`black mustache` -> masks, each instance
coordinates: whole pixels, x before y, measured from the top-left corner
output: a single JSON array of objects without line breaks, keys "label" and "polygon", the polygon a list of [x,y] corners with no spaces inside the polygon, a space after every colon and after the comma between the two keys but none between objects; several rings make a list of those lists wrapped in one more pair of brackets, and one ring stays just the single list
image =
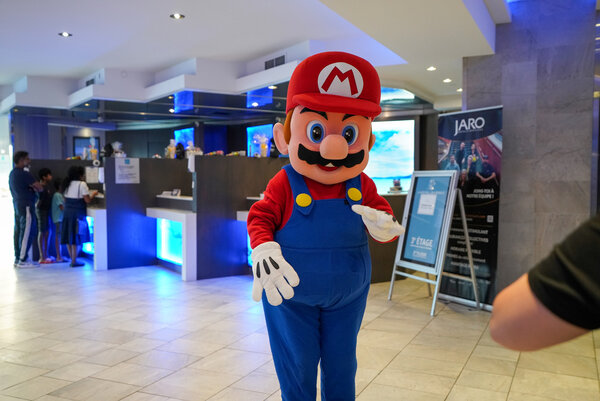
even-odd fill
[{"label": "black mustache", "polygon": [[364,157],[364,150],[360,150],[359,152],[352,154],[348,154],[346,158],[337,160],[330,159],[326,159],[321,156],[319,152],[309,150],[299,143],[298,158],[312,165],[315,164],[322,165],[324,166],[330,163],[336,167],[345,166],[343,167],[349,168],[359,164],[363,161]]}]

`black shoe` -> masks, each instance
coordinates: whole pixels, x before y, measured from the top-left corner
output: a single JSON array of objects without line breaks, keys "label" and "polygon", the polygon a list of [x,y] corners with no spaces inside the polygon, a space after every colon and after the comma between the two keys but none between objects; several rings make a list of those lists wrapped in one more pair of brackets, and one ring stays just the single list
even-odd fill
[{"label": "black shoe", "polygon": [[78,262],[71,262],[70,267],[79,267],[84,266],[84,263]]}]

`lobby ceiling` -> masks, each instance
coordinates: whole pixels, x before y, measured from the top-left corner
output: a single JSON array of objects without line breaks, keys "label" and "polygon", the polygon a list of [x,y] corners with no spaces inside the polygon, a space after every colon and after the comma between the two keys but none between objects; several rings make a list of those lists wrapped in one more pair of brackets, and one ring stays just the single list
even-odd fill
[{"label": "lobby ceiling", "polygon": [[[201,1],[187,0],[106,0],[99,2],[63,0],[43,1],[18,1],[0,0],[0,114],[18,107],[78,110],[91,102],[161,102],[180,90],[238,96],[268,85],[285,83],[298,62],[312,54],[326,50],[339,50],[353,52],[371,61],[379,72],[383,86],[406,89],[442,110],[459,108],[461,103],[462,57],[493,54],[496,24],[511,22],[507,0],[327,0],[255,0],[251,2],[240,0]],[[265,62],[284,55],[284,64],[265,70]],[[178,21],[168,16],[179,12],[186,17]],[[438,69],[431,72],[425,69],[433,64]],[[70,37],[59,36],[64,31],[71,33]],[[450,83],[441,82],[446,78],[452,79]]]}]

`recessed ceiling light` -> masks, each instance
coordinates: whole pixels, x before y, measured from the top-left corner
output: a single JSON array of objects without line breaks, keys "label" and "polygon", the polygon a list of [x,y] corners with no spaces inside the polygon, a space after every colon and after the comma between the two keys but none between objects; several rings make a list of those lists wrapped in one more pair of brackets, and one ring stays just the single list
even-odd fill
[{"label": "recessed ceiling light", "polygon": [[251,104],[253,107],[257,107],[259,105],[258,102],[254,102]]},{"label": "recessed ceiling light", "polygon": [[273,89],[277,89],[277,86],[273,85],[271,85],[267,87],[269,88],[267,89],[275,90]]},{"label": "recessed ceiling light", "polygon": [[85,103],[84,106],[87,107],[91,104],[88,103]]},{"label": "recessed ceiling light", "polygon": [[434,71],[438,69],[434,66],[431,66],[426,69],[428,71]]},{"label": "recessed ceiling light", "polygon": [[442,81],[445,83],[449,83],[453,81],[449,78],[447,78]]},{"label": "recessed ceiling light", "polygon": [[597,27],[600,27],[600,23],[598,23],[594,25]]},{"label": "recessed ceiling light", "polygon": [[167,98],[169,99],[173,99],[173,96],[172,95]]},{"label": "recessed ceiling light", "polygon": [[458,92],[463,92],[463,89],[462,88],[458,88],[457,91]]},{"label": "recessed ceiling light", "polygon": [[177,20],[185,18],[185,15],[179,13],[175,13],[170,15],[170,18]]},{"label": "recessed ceiling light", "polygon": [[64,37],[69,37],[74,36],[70,33],[65,31],[61,32],[59,32],[58,35]]},{"label": "recessed ceiling light", "polygon": [[170,113],[174,113],[176,111],[172,108],[170,108],[169,111]]},{"label": "recessed ceiling light", "polygon": [[13,110],[14,112],[18,112],[20,110],[18,108],[14,108]]}]

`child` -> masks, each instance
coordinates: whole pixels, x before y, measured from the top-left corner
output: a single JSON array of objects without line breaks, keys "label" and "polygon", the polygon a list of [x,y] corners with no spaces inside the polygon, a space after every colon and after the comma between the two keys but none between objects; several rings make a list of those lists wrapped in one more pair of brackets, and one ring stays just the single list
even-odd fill
[{"label": "child", "polygon": [[41,192],[38,193],[38,199],[36,205],[36,215],[38,222],[38,236],[39,258],[39,263],[42,264],[52,263],[52,260],[48,258],[49,219],[52,197],[49,184],[52,179],[52,175],[50,169],[46,168],[39,169],[38,175],[40,184],[43,188]]},{"label": "child", "polygon": [[61,184],[61,180],[57,178],[54,182],[55,193],[52,198],[51,211],[52,216],[52,220],[54,224],[55,230],[56,262],[64,262],[61,253],[60,236],[61,238],[61,226],[63,217],[64,203],[64,197],[60,190]]}]

